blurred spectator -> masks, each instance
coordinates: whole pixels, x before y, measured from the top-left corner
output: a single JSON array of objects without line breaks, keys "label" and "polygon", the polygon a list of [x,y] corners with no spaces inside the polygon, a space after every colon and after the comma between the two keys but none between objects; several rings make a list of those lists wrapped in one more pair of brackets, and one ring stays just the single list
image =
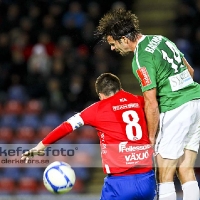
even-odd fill
[{"label": "blurred spectator", "polygon": [[117,1],[113,3],[111,7],[111,9],[115,10],[116,9],[126,9],[126,4],[122,1]]},{"label": "blurred spectator", "polygon": [[94,33],[95,29],[95,25],[93,21],[87,21],[84,25],[82,29],[81,35],[83,39],[85,44],[87,45],[91,52],[92,52],[93,47],[95,44],[95,42],[93,38]]},{"label": "blurred spectator", "polygon": [[[72,75],[71,79],[70,79],[68,91],[66,91],[66,98],[69,104],[69,109],[79,111],[82,106],[87,102],[87,95],[84,94],[88,91],[85,91],[84,88],[84,81],[83,77],[77,74],[73,74],[75,75]],[[81,102],[80,100],[81,98]]]},{"label": "blurred spectator", "polygon": [[62,21],[64,26],[68,29],[78,28],[82,28],[86,20],[86,15],[82,10],[82,5],[77,1],[72,1],[69,5],[69,7],[67,11],[67,12],[64,13]]},{"label": "blurred spectator", "polygon": [[50,74],[51,68],[51,62],[50,58],[47,53],[47,51],[44,45],[40,44],[36,44],[33,48],[32,53],[28,61],[28,72],[33,74],[35,73],[43,75],[45,77],[46,77]]},{"label": "blurred spectator", "polygon": [[26,85],[26,81],[27,67],[25,57],[23,54],[23,52],[19,50],[13,50],[12,53],[12,59],[10,63],[11,64],[10,75],[11,76],[18,76],[20,80],[20,83],[24,85]]},{"label": "blurred spectator", "polygon": [[51,57],[54,53],[55,49],[55,45],[51,38],[50,32],[51,33],[52,32],[53,34],[53,32],[49,30],[51,32],[45,31],[43,31],[38,34],[38,44],[43,45],[45,48],[47,55],[49,55]]},{"label": "blurred spectator", "polygon": [[61,83],[59,79],[55,78],[52,78],[48,80],[46,100],[47,109],[52,110],[54,110],[60,113],[62,113],[64,109],[65,110],[67,105],[62,92],[61,87]]},{"label": "blurred spectator", "polygon": [[82,9],[82,5],[77,1],[71,1],[67,10],[64,14],[62,20],[62,24],[66,29],[67,34],[73,37],[74,42],[76,45],[80,44],[81,40],[80,33],[81,28],[83,27],[86,21],[86,15]]},{"label": "blurred spectator", "polygon": [[193,50],[193,61],[194,65],[199,67],[200,69],[200,60],[199,56],[200,52],[200,25],[199,28],[196,30],[195,35],[195,41],[193,47],[194,47]]},{"label": "blurred spectator", "polygon": [[10,100],[16,100],[21,102],[25,102],[27,99],[27,95],[26,90],[24,86],[23,84],[22,86],[21,80],[19,75],[15,75],[15,74],[10,77],[11,79],[11,83],[9,88],[7,92],[7,99]]},{"label": "blurred spectator", "polygon": [[50,4],[48,8],[48,14],[49,14],[53,17],[56,22],[56,24],[61,22],[62,17],[64,8],[62,3],[60,3],[57,1],[58,2],[52,1],[54,2]]},{"label": "blurred spectator", "polygon": [[89,20],[90,21],[94,23],[95,27],[97,26],[95,25],[98,25],[99,20],[101,16],[101,8],[99,3],[95,1],[92,1],[88,3],[87,6],[87,17]]},{"label": "blurred spectator", "polygon": [[19,5],[15,4],[11,4],[8,6],[7,13],[4,17],[2,21],[2,23],[0,27],[1,27],[0,29],[3,31],[9,31],[16,27],[18,27],[19,23],[20,15],[20,10]]},{"label": "blurred spectator", "polygon": [[1,64],[6,63],[8,63],[11,59],[11,54],[9,44],[9,36],[10,35],[6,34],[6,32],[2,32],[1,34],[0,32],[0,53],[1,51],[0,58],[0,62]]}]

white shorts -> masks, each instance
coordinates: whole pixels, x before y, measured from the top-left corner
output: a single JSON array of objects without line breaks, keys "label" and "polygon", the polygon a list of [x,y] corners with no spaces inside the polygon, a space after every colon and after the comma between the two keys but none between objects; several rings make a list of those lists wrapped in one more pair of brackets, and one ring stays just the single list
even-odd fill
[{"label": "white shorts", "polygon": [[193,100],[184,104],[177,108],[160,114],[160,129],[156,140],[155,151],[156,154],[160,154],[164,158],[173,159],[177,159],[184,154],[184,149],[192,150],[193,151],[198,152],[199,147],[200,135],[200,99],[196,99],[198,100]]}]

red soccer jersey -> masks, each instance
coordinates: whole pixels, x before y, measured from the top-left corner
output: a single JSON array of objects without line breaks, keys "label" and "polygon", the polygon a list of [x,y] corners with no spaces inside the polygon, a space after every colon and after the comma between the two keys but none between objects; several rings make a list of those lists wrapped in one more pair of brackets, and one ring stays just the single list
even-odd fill
[{"label": "red soccer jersey", "polygon": [[[120,173],[128,170],[131,168],[135,168],[136,173],[141,173],[147,171],[147,166],[150,170],[152,167],[152,155],[153,151],[150,144],[148,137],[147,127],[143,108],[144,106],[144,102],[143,97],[134,95],[123,90],[121,90],[113,96],[106,99],[98,102],[92,105],[81,112],[80,115],[85,125],[89,125],[94,127],[98,130],[98,134],[100,141],[102,161],[103,168],[105,173]],[[133,173],[133,169],[131,173]]]},{"label": "red soccer jersey", "polygon": [[93,104],[85,109],[80,113],[76,114],[65,122],[55,129],[41,141],[46,145],[53,143],[68,134],[73,130],[85,125],[90,125],[97,129],[100,141],[102,162],[104,173],[111,174],[133,174],[146,172],[152,169],[152,156],[153,150],[150,144],[148,137],[147,127],[143,108],[144,106],[144,101],[143,97],[134,95],[123,90],[121,90],[113,96]]}]

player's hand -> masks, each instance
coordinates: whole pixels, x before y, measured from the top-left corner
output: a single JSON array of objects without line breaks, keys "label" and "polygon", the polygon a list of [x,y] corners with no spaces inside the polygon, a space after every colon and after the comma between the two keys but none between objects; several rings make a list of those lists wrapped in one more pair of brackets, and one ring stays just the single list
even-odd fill
[{"label": "player's hand", "polygon": [[22,154],[21,160],[25,160],[25,164],[26,162],[27,164],[29,159],[34,157],[36,155],[42,156],[45,155],[45,154],[44,150],[38,150],[37,148],[34,148],[30,149],[31,150],[25,152],[25,153]]},{"label": "player's hand", "polygon": [[45,155],[45,151],[43,150],[47,147],[42,143],[42,141],[38,143],[37,146],[22,154],[21,160],[25,160],[25,164],[26,162],[27,164],[29,159],[34,157],[36,155],[42,156]]}]

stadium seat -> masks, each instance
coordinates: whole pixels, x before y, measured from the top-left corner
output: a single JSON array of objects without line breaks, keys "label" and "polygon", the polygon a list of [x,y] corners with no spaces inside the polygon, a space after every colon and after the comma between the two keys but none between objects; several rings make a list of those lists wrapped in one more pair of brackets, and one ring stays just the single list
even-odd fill
[{"label": "stadium seat", "polygon": [[38,129],[36,133],[36,139],[38,142],[42,140],[43,138],[47,136],[47,134],[48,134],[54,129],[50,126],[42,126],[39,128]]},{"label": "stadium seat", "polygon": [[83,181],[87,181],[90,177],[90,173],[88,169],[90,168],[82,167],[75,167],[73,168],[75,172],[77,178],[83,180]]},{"label": "stadium seat", "polygon": [[52,112],[53,113],[49,112],[51,113],[46,113],[43,117],[41,121],[41,125],[44,126],[56,127],[57,126],[61,123],[62,123],[62,120],[60,116],[59,115],[59,114]]},{"label": "stadium seat", "polygon": [[23,110],[23,106],[21,102],[16,100],[8,100],[3,106],[3,112],[4,116],[6,114],[16,115],[18,116],[22,114]]},{"label": "stadium seat", "polygon": [[0,195],[9,195],[14,194],[15,190],[15,183],[14,179],[7,177],[3,177],[2,179],[1,177],[0,186]]},{"label": "stadium seat", "polygon": [[22,102],[25,102],[27,99],[27,94],[25,90],[25,87],[22,85],[13,85],[9,87],[7,94],[7,98],[10,100],[14,100]]},{"label": "stadium seat", "polygon": [[17,167],[6,167],[2,168],[0,175],[0,180],[4,179],[5,178],[14,179],[12,180],[16,181],[21,177],[22,173],[21,174],[21,169]]},{"label": "stadium seat", "polygon": [[34,143],[35,131],[33,127],[23,126],[21,128],[20,126],[17,130],[16,128],[16,137],[13,143],[24,144],[24,143],[29,144]]},{"label": "stadium seat", "polygon": [[94,143],[92,144],[98,143],[98,139],[99,141],[97,134],[97,132],[93,127],[89,126],[84,126],[80,128],[80,133],[78,139],[78,141],[77,142],[82,144],[84,143],[89,144]]},{"label": "stadium seat", "polygon": [[23,115],[19,123],[20,126],[24,126],[29,127],[36,129],[39,128],[40,124],[40,117],[39,119],[38,115],[32,114],[26,114],[24,115]]},{"label": "stadium seat", "polygon": [[19,123],[19,121],[16,115],[12,114],[6,114],[2,116],[0,122],[0,127],[9,127],[13,129],[16,129],[18,127]]},{"label": "stadium seat", "polygon": [[28,168],[24,168],[22,172],[22,176],[27,177],[34,178],[39,181],[41,178],[42,180],[43,173],[42,169],[37,167],[26,167]]},{"label": "stadium seat", "polygon": [[38,183],[38,189],[37,194],[40,195],[44,195],[49,194],[47,195],[51,194],[45,187],[42,180]]},{"label": "stadium seat", "polygon": [[32,100],[27,101],[24,106],[24,113],[28,114],[32,114],[39,115],[42,113],[43,107],[42,102],[40,100],[34,99],[30,99]]},{"label": "stadium seat", "polygon": [[16,192],[16,194],[20,195],[23,194],[37,194],[38,183],[36,179],[31,177],[24,177],[22,176],[18,181],[18,186]]},{"label": "stadium seat", "polygon": [[0,127],[0,143],[3,144],[11,144],[13,140],[14,136],[14,132],[12,128],[8,127]]},{"label": "stadium seat", "polygon": [[85,185],[83,180],[79,178],[76,178],[76,181],[71,191],[69,192],[74,193],[81,193],[85,192]]}]

